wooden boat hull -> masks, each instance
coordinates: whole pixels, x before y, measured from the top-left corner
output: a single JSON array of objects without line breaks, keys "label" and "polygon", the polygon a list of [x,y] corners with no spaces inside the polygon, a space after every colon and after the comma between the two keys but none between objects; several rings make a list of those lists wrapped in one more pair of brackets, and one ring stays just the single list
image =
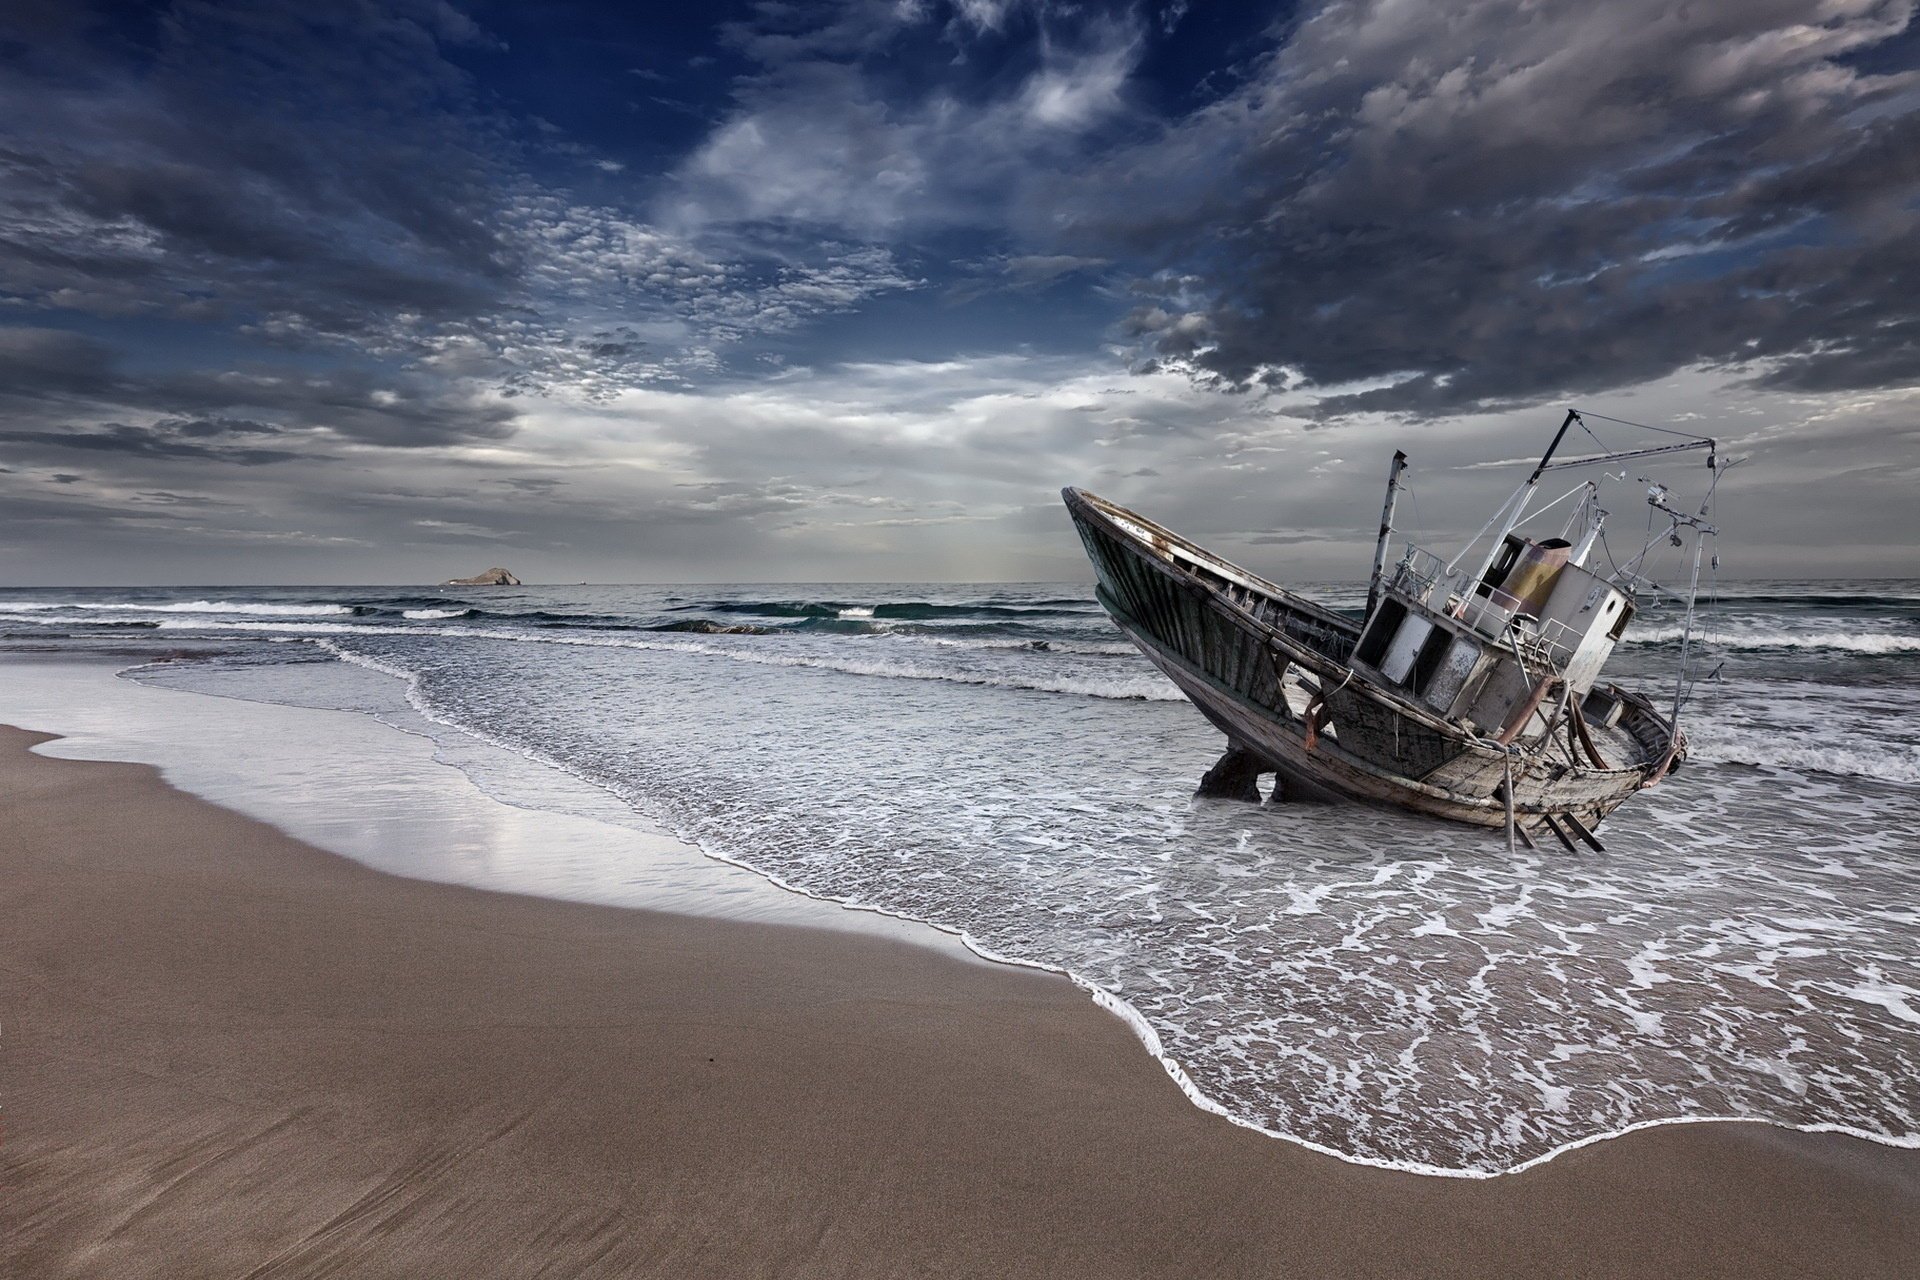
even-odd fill
[{"label": "wooden boat hull", "polygon": [[1525,828],[1542,828],[1549,816],[1572,815],[1591,828],[1636,791],[1669,773],[1684,755],[1684,744],[1644,698],[1612,687],[1627,711],[1609,744],[1619,766],[1595,769],[1574,750],[1549,743],[1515,754],[1359,676],[1348,664],[1359,625],[1205,551],[1148,520],[1076,489],[1062,494],[1099,578],[1098,599],[1117,624],[1230,741],[1278,776],[1287,798],[1358,801],[1396,807],[1456,822],[1497,828],[1506,822],[1505,779],[1511,765],[1515,819]]}]

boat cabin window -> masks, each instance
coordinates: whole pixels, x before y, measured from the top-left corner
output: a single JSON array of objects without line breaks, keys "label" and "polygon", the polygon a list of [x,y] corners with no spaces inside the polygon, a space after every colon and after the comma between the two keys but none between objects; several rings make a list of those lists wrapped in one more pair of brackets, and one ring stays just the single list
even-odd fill
[{"label": "boat cabin window", "polygon": [[1623,601],[1617,599],[1610,602],[1609,607],[1618,609],[1619,613],[1608,632],[1609,639],[1615,641],[1620,639],[1633,615],[1634,610]]},{"label": "boat cabin window", "polygon": [[1523,543],[1516,536],[1508,534],[1499,553],[1476,589],[1476,595],[1490,598],[1492,591],[1501,586],[1519,558]]},{"label": "boat cabin window", "polygon": [[1365,636],[1355,651],[1355,660],[1376,668],[1407,615],[1406,607],[1398,601],[1387,599],[1380,604],[1372,619]]},{"label": "boat cabin window", "polygon": [[1412,690],[1416,696],[1424,694],[1438,669],[1452,641],[1452,633],[1442,627],[1435,627],[1425,640],[1417,654],[1411,674]]}]

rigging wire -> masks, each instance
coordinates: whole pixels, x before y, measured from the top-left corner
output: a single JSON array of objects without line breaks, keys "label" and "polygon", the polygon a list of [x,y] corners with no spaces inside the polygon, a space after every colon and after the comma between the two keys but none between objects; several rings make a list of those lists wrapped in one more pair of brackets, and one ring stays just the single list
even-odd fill
[{"label": "rigging wire", "polygon": [[[1716,551],[1710,558],[1710,568],[1709,597],[1701,624],[1700,646],[1704,650],[1713,644],[1712,634],[1717,617],[1717,576],[1719,565],[1719,557]],[[1718,682],[1725,663],[1724,659],[1705,674],[1696,676],[1687,683],[1686,696],[1690,702],[1694,691],[1701,682]]]},{"label": "rigging wire", "polygon": [[1589,482],[1584,482],[1551,501],[1528,512],[1514,524],[1515,530],[1532,521],[1555,507],[1589,488]]},{"label": "rigging wire", "polygon": [[[1706,621],[1703,624],[1702,646],[1716,643],[1713,636],[1715,624],[1720,620],[1717,610],[1717,579],[1719,564],[1719,557],[1717,551],[1712,554],[1710,565],[1710,590]],[[1705,679],[1717,681],[1725,664],[1723,659]]]},{"label": "rigging wire", "polygon": [[[1717,620],[1717,578],[1719,566],[1719,558],[1717,551],[1712,554],[1710,562],[1709,598],[1701,627],[1700,643],[1703,648],[1711,644],[1714,624]],[[1731,460],[1716,468],[1700,505],[1700,514],[1703,518],[1709,509],[1720,477],[1740,460]],[[1724,660],[1704,676],[1696,676],[1686,684],[1685,696],[1690,699],[1694,689],[1701,680],[1717,680],[1725,664]],[[1714,535],[1696,528],[1696,538]],[[1697,582],[1693,593],[1697,598]]]},{"label": "rigging wire", "polygon": [[1586,422],[1584,416],[1576,416],[1576,420],[1584,431],[1604,453],[1615,452],[1602,441]]},{"label": "rigging wire", "polygon": [[1621,425],[1689,439],[1702,440],[1710,440],[1712,437],[1612,417],[1603,414],[1577,409],[1576,412],[1582,420],[1591,417]]},{"label": "rigging wire", "polygon": [[1662,586],[1647,573],[1646,558],[1656,545],[1667,540],[1667,532],[1652,536],[1638,553],[1630,559],[1623,569],[1612,554],[1603,525],[1599,535],[1600,546],[1616,576],[1631,594],[1638,588],[1654,596],[1675,603],[1681,602],[1685,597],[1678,591]]},{"label": "rigging wire", "polygon": [[[1638,564],[1644,561],[1646,554],[1652,548],[1654,537],[1653,531],[1654,513],[1654,508],[1651,501],[1647,504],[1647,523],[1646,527],[1647,543],[1640,554],[1629,564]],[[1641,483],[1648,483],[1647,477],[1641,477]]]}]

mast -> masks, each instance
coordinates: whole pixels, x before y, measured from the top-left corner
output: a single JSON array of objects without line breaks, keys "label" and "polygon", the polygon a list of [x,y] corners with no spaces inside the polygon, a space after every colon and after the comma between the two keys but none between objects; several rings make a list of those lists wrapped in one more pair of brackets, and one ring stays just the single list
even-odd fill
[{"label": "mast", "polygon": [[1407,462],[1407,455],[1402,451],[1395,451],[1390,468],[1386,494],[1373,564],[1365,616],[1372,617],[1381,589],[1400,478]]},{"label": "mast", "polygon": [[1537,485],[1570,428],[1580,418],[1577,411],[1570,409],[1534,471],[1508,501],[1496,518],[1504,514],[1504,523],[1493,539],[1485,558],[1471,578],[1463,582],[1470,600],[1472,591],[1483,580],[1495,561],[1507,536],[1519,522],[1525,510],[1527,496]]},{"label": "mast", "polygon": [[1571,426],[1574,422],[1579,421],[1579,412],[1570,409],[1542,458],[1527,482],[1528,488],[1537,483],[1548,466]]}]

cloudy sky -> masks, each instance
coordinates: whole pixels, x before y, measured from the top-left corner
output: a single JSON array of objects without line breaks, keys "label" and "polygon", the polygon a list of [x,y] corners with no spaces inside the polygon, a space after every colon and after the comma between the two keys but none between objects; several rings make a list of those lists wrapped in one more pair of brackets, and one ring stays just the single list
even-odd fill
[{"label": "cloudy sky", "polygon": [[0,583],[423,582],[497,563],[545,581],[1086,579],[1056,494],[1063,483],[1094,488],[1283,578],[1360,577],[1391,450],[1413,455],[1407,522],[1437,540],[1473,527],[1517,476],[1472,464],[1535,453],[1567,405],[1714,434],[1750,460],[1722,488],[1723,553],[1732,576],[1920,572],[1920,45],[1911,0],[1380,0],[1267,5],[1219,0],[771,0],[738,4],[363,0],[126,4],[9,0],[0,15]]}]

